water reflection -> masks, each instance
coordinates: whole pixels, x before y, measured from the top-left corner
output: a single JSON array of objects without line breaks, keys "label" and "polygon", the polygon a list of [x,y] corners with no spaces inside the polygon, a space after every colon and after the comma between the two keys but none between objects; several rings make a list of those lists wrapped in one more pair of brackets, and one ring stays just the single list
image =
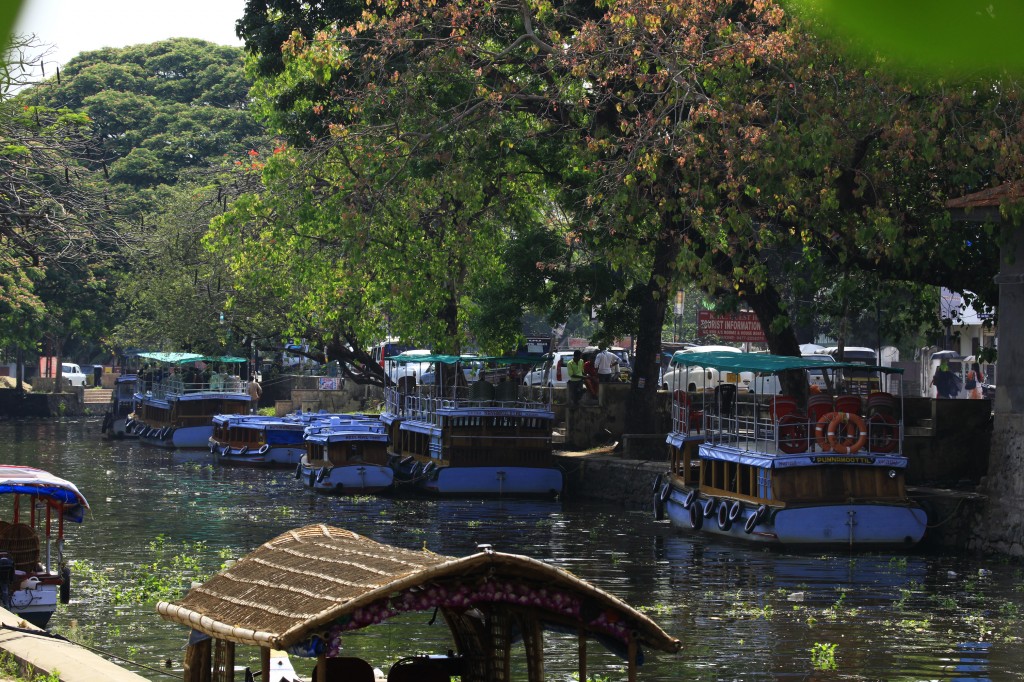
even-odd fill
[{"label": "water reflection", "polygon": [[[68,553],[96,571],[76,575],[72,604],[54,616],[53,625],[66,631],[74,620],[90,644],[152,667],[139,672],[152,679],[162,679],[162,663],[169,658],[179,667],[187,632],[158,618],[151,607],[115,603],[111,596],[120,583],[133,583],[154,556],[152,544],[159,534],[175,549],[201,543],[201,571],[210,571],[287,529],[318,522],[344,527],[386,543],[456,555],[471,553],[480,544],[549,561],[642,608],[685,645],[678,656],[651,655],[641,674],[642,680],[803,679],[966,680],[1018,678],[1024,667],[1024,649],[1020,645],[1023,598],[1020,567],[959,556],[864,554],[794,554],[684,536],[645,512],[600,505],[533,501],[395,500],[375,497],[335,498],[314,494],[297,484],[290,471],[216,467],[207,452],[167,452],[130,442],[102,442],[98,420],[68,423],[0,422],[7,463],[41,466],[78,483],[94,510],[83,526],[69,528]],[[446,626],[428,624],[429,614],[412,614],[345,641],[351,652],[382,666],[411,651],[443,652],[449,645]],[[547,658],[548,679],[570,680],[575,669],[575,639],[553,639]],[[621,679],[617,660],[591,647],[591,673]],[[816,669],[811,654],[820,645],[834,645],[834,669]]]}]

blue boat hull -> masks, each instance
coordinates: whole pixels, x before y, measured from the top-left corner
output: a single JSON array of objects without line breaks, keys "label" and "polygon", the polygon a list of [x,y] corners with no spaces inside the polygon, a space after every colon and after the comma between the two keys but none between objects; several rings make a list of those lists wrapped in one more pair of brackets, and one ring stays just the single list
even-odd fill
[{"label": "blue boat hull", "polygon": [[844,503],[812,505],[771,509],[740,502],[737,510],[731,510],[736,501],[726,499],[714,500],[710,514],[705,513],[708,497],[692,495],[693,501],[686,507],[689,490],[672,488],[663,501],[665,514],[673,525],[684,530],[693,530],[731,537],[745,541],[790,546],[903,547],[914,545],[923,537],[927,524],[927,513],[914,503]]},{"label": "blue boat hull", "polygon": [[204,426],[182,427],[168,431],[163,439],[155,435],[149,435],[143,434],[139,435],[140,442],[147,445],[169,449],[206,449],[213,432],[213,426]]},{"label": "blue boat hull", "polygon": [[303,464],[298,465],[296,470],[297,478],[306,486],[318,492],[329,494],[368,494],[380,492],[391,487],[394,475],[390,467],[368,464],[314,468]]},{"label": "blue boat hull", "polygon": [[424,492],[432,495],[449,496],[461,495],[472,496],[521,496],[554,497],[561,493],[563,482],[562,472],[558,469],[535,467],[441,467],[432,475],[421,481],[418,488]]}]

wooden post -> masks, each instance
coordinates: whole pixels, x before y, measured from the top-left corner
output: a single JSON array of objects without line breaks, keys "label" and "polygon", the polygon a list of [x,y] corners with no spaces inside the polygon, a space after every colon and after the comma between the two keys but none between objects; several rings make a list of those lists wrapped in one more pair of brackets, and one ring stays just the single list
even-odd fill
[{"label": "wooden post", "polygon": [[261,678],[261,682],[266,682],[270,679],[271,657],[270,655],[271,651],[269,647],[261,647],[260,650]]},{"label": "wooden post", "polygon": [[327,665],[326,661],[327,659],[325,654],[319,654],[316,669],[317,674],[316,679],[312,682],[327,682]]},{"label": "wooden post", "polygon": [[587,678],[587,641],[585,632],[581,630],[578,634],[578,665],[579,673],[578,677],[580,682],[586,682]]},{"label": "wooden post", "polygon": [[636,682],[637,676],[637,668],[638,648],[635,637],[631,634],[629,638],[628,647],[628,682]]},{"label": "wooden post", "polygon": [[211,639],[205,639],[199,642],[187,646],[185,655],[183,681],[188,682],[211,682]]},{"label": "wooden post", "polygon": [[234,682],[235,676],[235,643],[230,641],[224,641],[225,648],[224,665],[225,675],[224,680],[227,682]]}]

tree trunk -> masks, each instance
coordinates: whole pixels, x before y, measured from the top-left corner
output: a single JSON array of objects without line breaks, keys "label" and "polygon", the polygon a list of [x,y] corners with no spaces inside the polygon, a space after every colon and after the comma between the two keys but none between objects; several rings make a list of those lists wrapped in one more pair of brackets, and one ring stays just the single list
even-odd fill
[{"label": "tree trunk", "polygon": [[[792,324],[786,324],[779,332],[773,331],[773,321],[781,316],[788,320],[788,315],[783,308],[781,296],[776,288],[767,283],[759,293],[748,293],[744,299],[757,316],[769,346],[771,354],[801,357],[799,344]],[[801,401],[805,401],[808,388],[805,373],[802,371],[784,372],[780,377],[783,393],[796,397]]]},{"label": "tree trunk", "polygon": [[680,245],[677,235],[682,233],[664,228],[655,247],[655,253],[650,276],[640,305],[631,395],[627,404],[624,429],[625,433],[649,434],[659,432],[662,426],[659,422],[658,395],[660,369],[661,335],[669,298],[669,291],[674,280],[674,264],[679,253]]}]

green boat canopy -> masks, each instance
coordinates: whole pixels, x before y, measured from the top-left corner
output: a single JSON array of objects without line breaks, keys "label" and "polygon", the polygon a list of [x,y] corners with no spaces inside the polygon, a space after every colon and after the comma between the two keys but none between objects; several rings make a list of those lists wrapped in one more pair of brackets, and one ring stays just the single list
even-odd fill
[{"label": "green boat canopy", "polygon": [[479,362],[509,365],[516,364],[535,364],[542,362],[541,358],[498,356],[452,355],[432,354],[428,355],[412,354],[402,354],[386,357],[385,360],[401,363],[427,363],[434,362],[449,365]]},{"label": "green boat canopy", "polygon": [[247,359],[234,356],[209,356],[195,353],[177,352],[147,352],[145,353],[139,353],[137,357],[148,360],[171,364],[184,364],[202,361],[206,362],[229,363],[244,363]]},{"label": "green boat canopy", "polygon": [[899,374],[903,373],[904,369],[848,362],[837,362],[827,359],[809,358],[773,355],[765,353],[752,353],[717,351],[700,352],[678,351],[673,355],[672,364],[677,365],[693,366],[739,372],[744,371],[771,374],[794,370],[829,368],[843,368]]}]

